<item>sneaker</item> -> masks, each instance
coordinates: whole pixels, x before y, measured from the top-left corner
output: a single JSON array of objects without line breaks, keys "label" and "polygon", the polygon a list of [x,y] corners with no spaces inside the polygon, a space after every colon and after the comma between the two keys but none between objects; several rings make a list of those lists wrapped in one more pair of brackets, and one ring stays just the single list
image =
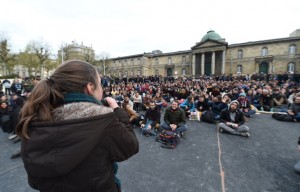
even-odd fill
[{"label": "sneaker", "polygon": [[250,136],[251,135],[247,132],[244,132],[240,133],[240,137],[241,136],[249,138]]},{"label": "sneaker", "polygon": [[11,135],[9,135],[8,139],[11,140],[12,140],[18,136],[13,132]]},{"label": "sneaker", "polygon": [[182,138],[186,139],[187,137],[186,138],[186,133],[185,132],[181,132],[179,135],[180,138]]}]

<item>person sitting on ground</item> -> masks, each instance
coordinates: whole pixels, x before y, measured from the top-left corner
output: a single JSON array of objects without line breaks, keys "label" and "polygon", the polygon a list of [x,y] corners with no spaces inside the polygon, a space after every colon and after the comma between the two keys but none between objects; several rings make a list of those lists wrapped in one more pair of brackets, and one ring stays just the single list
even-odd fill
[{"label": "person sitting on ground", "polygon": [[219,120],[220,118],[220,114],[222,110],[227,108],[228,107],[227,103],[229,99],[228,95],[226,93],[223,97],[220,95],[216,96],[218,97],[213,97],[213,101],[211,105],[211,108],[214,114],[214,120]]},{"label": "person sitting on ground", "polygon": [[274,105],[274,107],[285,108],[286,108],[286,105],[288,102],[286,97],[285,94],[281,93],[279,88],[275,88],[273,93],[272,96],[273,101]]},{"label": "person sitting on ground", "polygon": [[195,114],[193,114],[195,111],[195,105],[194,98],[192,96],[188,96],[186,100],[182,103],[180,104],[180,108],[182,108],[185,112],[186,117],[188,117]]},{"label": "person sitting on ground", "polygon": [[139,112],[141,107],[142,101],[142,96],[136,91],[132,97],[133,103],[133,108],[138,114]]},{"label": "person sitting on ground", "polygon": [[250,117],[250,116],[255,114],[256,112],[255,110],[251,110],[251,104],[248,98],[247,98],[245,93],[240,93],[238,100],[241,112],[246,116],[244,117]]},{"label": "person sitting on ground", "polygon": [[0,125],[3,131],[3,132],[13,134],[13,129],[11,123],[11,119],[10,117],[12,112],[12,108],[8,105],[7,101],[1,101],[0,104]]},{"label": "person sitting on ground", "polygon": [[[296,173],[300,174],[300,161],[298,161],[294,167],[296,172]],[[298,150],[300,153],[300,136],[298,139]]]},{"label": "person sitting on ground", "polygon": [[162,105],[165,101],[162,97],[160,92],[157,92],[153,98],[153,99],[155,102],[160,111],[162,110]]},{"label": "person sitting on ground", "polygon": [[166,130],[173,131],[182,136],[183,138],[184,136],[184,134],[183,134],[188,128],[186,124],[186,118],[185,113],[179,106],[179,102],[176,100],[174,100],[171,105],[171,106],[167,108],[164,117],[164,121],[161,126],[161,128]]},{"label": "person sitting on ground", "polygon": [[199,97],[199,101],[197,103],[196,109],[200,112],[205,112],[203,111],[209,110],[209,105],[208,101],[205,97],[205,95],[201,94]]},{"label": "person sitting on ground", "polygon": [[146,135],[147,136],[152,135],[156,135],[156,133],[160,127],[160,113],[158,108],[153,100],[149,102],[149,108],[146,112],[143,120],[141,123],[142,133]]},{"label": "person sitting on ground", "polygon": [[138,121],[138,116],[134,110],[128,105],[124,102],[123,102],[121,106],[121,108],[123,108],[127,113],[129,117],[130,123],[133,127],[137,126],[139,122]]},{"label": "person sitting on ground", "polygon": [[229,107],[223,110],[222,109],[219,126],[219,131],[222,133],[227,133],[240,136],[246,137],[250,137],[250,134],[248,133],[249,129],[249,127],[245,125],[244,126],[245,120],[243,113],[239,110],[239,103],[236,99],[229,104]]},{"label": "person sitting on ground", "polygon": [[133,110],[133,103],[130,99],[128,95],[124,94],[123,98],[124,97],[123,103],[122,101],[122,105],[124,102],[127,106],[128,107],[132,110]]},{"label": "person sitting on ground", "polygon": [[149,109],[150,101],[152,100],[152,96],[148,91],[145,95],[144,99],[143,97],[143,102],[141,106],[142,109],[144,110],[148,110]]},{"label": "person sitting on ground", "polygon": [[287,113],[293,117],[294,119],[294,121],[296,121],[300,122],[300,93],[298,93],[295,98],[294,102],[292,103],[287,111]]},{"label": "person sitting on ground", "polygon": [[271,94],[270,96],[270,93],[268,89],[263,89],[259,101],[261,109],[259,110],[264,111],[271,111],[271,110],[273,107],[273,99]]}]

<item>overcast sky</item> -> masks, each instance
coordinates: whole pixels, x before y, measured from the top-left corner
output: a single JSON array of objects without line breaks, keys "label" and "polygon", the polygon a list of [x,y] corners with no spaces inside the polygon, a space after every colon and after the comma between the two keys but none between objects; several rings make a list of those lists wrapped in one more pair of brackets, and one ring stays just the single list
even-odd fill
[{"label": "overcast sky", "polygon": [[138,54],[155,50],[160,50],[165,53],[176,51],[189,50],[211,29],[216,32],[230,44],[278,38],[288,37],[291,32],[300,27],[300,0],[188,0],[82,0],[0,0],[0,32],[7,36],[14,51],[23,50],[27,43],[33,40],[42,40],[50,45],[53,53],[57,53],[61,43],[70,43],[74,40],[87,46],[92,46],[97,54],[104,52],[109,53],[110,57],[114,57]]}]

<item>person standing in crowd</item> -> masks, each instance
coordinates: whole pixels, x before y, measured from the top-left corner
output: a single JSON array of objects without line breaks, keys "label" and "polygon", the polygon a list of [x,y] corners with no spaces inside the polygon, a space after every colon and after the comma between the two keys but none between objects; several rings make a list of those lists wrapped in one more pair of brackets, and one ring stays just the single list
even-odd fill
[{"label": "person standing in crowd", "polygon": [[235,100],[230,103],[228,108],[223,110],[222,110],[220,118],[219,129],[220,132],[223,133],[227,133],[240,136],[246,137],[250,137],[249,131],[249,127],[245,125],[244,126],[245,121],[243,113],[239,111],[239,102]]},{"label": "person standing in crowd", "polygon": [[176,100],[174,100],[171,105],[171,106],[167,108],[164,117],[164,121],[161,126],[161,128],[166,130],[173,131],[180,135],[182,136],[180,137],[185,137],[184,132],[188,129],[186,123],[186,118],[185,113],[179,106],[179,102]]},{"label": "person standing in crowd", "polygon": [[157,133],[160,126],[160,113],[158,108],[153,100],[149,102],[149,108],[146,112],[143,120],[141,123],[142,133],[146,135],[147,136],[152,135],[156,135],[156,131]]},{"label": "person standing in crowd", "polygon": [[19,96],[21,96],[22,90],[23,90],[23,86],[20,82],[19,79],[15,79],[11,86],[11,91],[15,94]]},{"label": "person standing in crowd", "polygon": [[88,63],[81,61],[68,61],[57,68],[49,78],[40,81],[30,94],[21,111],[19,124],[17,125],[16,132],[22,138],[21,149],[21,155],[28,177],[29,185],[36,190],[45,191],[65,191],[80,192],[89,190],[119,192],[121,191],[120,181],[116,177],[118,167],[116,162],[124,161],[138,152],[139,148],[138,141],[134,132],[129,123],[129,118],[125,111],[119,108],[115,100],[110,97],[105,98],[110,107],[103,106],[101,102],[103,91],[101,85],[101,80],[94,66]]},{"label": "person standing in crowd", "polygon": [[6,80],[2,80],[4,81],[2,82],[5,89],[5,95],[10,95],[11,93],[11,83],[8,79],[4,79]]}]

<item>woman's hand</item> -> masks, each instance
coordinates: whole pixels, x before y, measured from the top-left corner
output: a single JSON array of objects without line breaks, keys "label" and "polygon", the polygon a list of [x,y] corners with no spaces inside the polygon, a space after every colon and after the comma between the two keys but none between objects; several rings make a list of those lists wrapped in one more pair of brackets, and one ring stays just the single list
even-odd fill
[{"label": "woman's hand", "polygon": [[116,101],[114,101],[116,100],[110,97],[107,97],[104,99],[108,102],[109,106],[110,107],[114,109],[118,107],[119,107]]}]

